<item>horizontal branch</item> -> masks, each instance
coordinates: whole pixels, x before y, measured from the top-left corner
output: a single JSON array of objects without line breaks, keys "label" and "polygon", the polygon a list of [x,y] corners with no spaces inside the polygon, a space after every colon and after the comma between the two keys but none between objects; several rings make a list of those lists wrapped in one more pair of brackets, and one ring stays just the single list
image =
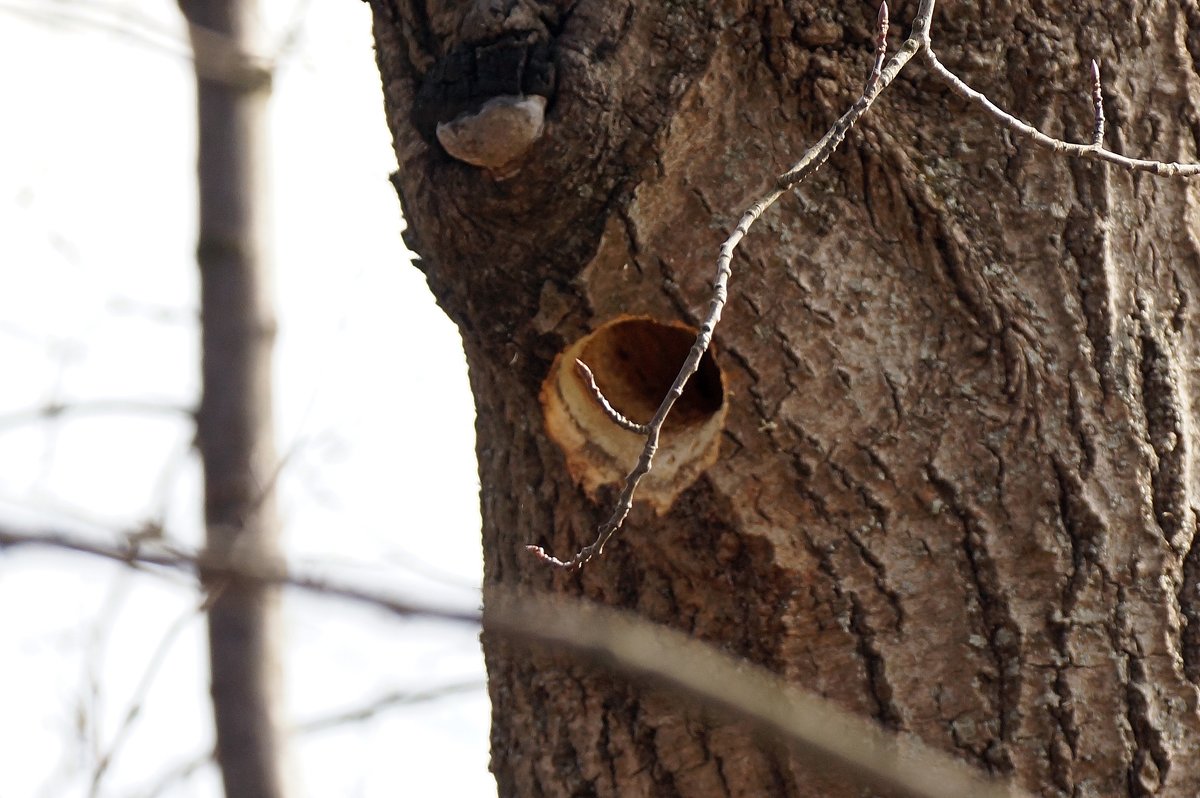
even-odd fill
[{"label": "horizontal branch", "polygon": [[56,532],[27,533],[0,524],[0,550],[26,546],[50,547],[85,553],[136,567],[158,567],[204,575],[211,582],[213,575],[287,586],[380,609],[402,617],[424,617],[481,625],[489,632],[520,641],[547,644],[625,676],[674,692],[700,708],[719,711],[734,721],[748,723],[765,736],[790,745],[798,754],[825,767],[834,766],[858,783],[918,798],[1020,798],[1025,794],[987,778],[954,757],[931,748],[909,735],[892,735],[871,722],[840,710],[828,701],[782,681],[778,676],[681,633],[608,608],[560,597],[536,596],[495,588],[487,589],[484,613],[418,605],[377,592],[291,572],[282,565],[252,566],[246,563],[217,563],[201,554],[178,550],[156,551],[92,541]]},{"label": "horizontal branch", "polygon": [[64,402],[54,401],[39,406],[0,415],[0,430],[61,418],[65,416],[90,415],[160,416],[172,416],[193,420],[195,416],[195,408],[171,403],[129,399],[99,399]]},{"label": "horizontal branch", "polygon": [[[423,690],[409,691],[396,690],[372,698],[358,706],[308,720],[292,726],[289,731],[293,734],[304,736],[318,734],[333,729],[370,720],[389,711],[460,695],[486,692],[486,684],[481,681],[466,681],[447,684]],[[156,798],[209,764],[216,761],[216,750],[211,749],[176,764],[156,779],[151,788],[140,794],[141,798]]]},{"label": "horizontal branch", "polygon": [[456,695],[469,694],[486,694],[486,685],[481,679],[447,684],[420,690],[396,690],[371,698],[357,706],[302,722],[292,727],[291,731],[296,734],[308,735],[370,720],[393,709],[436,701]]}]

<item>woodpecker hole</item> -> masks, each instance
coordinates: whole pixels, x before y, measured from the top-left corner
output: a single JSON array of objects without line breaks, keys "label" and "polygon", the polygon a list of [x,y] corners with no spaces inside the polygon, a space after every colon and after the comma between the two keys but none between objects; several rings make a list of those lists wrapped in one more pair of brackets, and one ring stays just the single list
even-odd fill
[{"label": "woodpecker hole", "polygon": [[[556,359],[543,386],[541,398],[549,435],[565,452],[571,476],[592,496],[601,486],[620,484],[637,462],[645,437],[622,428],[606,415],[575,368],[576,358],[588,366],[609,403],[629,420],[641,424],[649,422],[669,390],[695,339],[697,330],[684,324],[661,322],[647,317],[621,317],[605,324],[567,347]],[[659,513],[665,512],[678,495],[715,461],[726,412],[724,378],[711,346],[666,420],[651,472],[643,479],[637,497],[652,504]]]},{"label": "woodpecker hole", "polygon": [[[695,339],[695,331],[682,325],[670,325],[644,318],[632,318],[611,323],[585,338],[579,358],[592,369],[599,387],[611,404],[628,418],[638,423],[648,423],[673,383]],[[705,352],[698,371],[689,381],[664,424],[664,431],[672,431],[703,422],[719,411],[723,403],[721,375],[710,352]]]}]

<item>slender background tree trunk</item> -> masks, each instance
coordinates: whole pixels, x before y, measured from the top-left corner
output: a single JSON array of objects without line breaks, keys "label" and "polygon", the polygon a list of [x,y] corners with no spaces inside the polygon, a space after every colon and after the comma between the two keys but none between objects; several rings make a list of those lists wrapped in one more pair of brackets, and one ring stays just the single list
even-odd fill
[{"label": "slender background tree trunk", "polygon": [[[270,291],[265,175],[266,155],[266,107],[270,89],[270,72],[255,60],[259,15],[254,0],[181,0],[180,6],[189,22],[197,73],[199,133],[198,167],[200,218],[198,257],[201,279],[203,393],[198,418],[197,442],[205,468],[206,555],[240,564],[270,562],[279,556],[274,490],[277,465],[273,435],[271,353],[276,329]],[[282,797],[280,736],[278,728],[277,589],[224,577],[205,580],[213,598],[208,614],[213,703],[217,737],[216,749],[227,797]]]},{"label": "slender background tree trunk", "polygon": [[[823,170],[769,213],[738,251],[725,321],[716,336],[725,416],[718,459],[660,515],[641,504],[603,556],[575,574],[552,570],[526,554],[527,542],[568,557],[607,515],[616,489],[579,486],[577,460],[546,433],[543,384],[561,350],[621,314],[696,322],[706,306],[718,246],[740,214],[857,96],[870,65],[874,7],[862,2],[688,2],[371,0],[388,116],[400,166],[395,178],[420,268],[463,334],[477,405],[487,583],[588,595],[722,645],[899,732],[911,733],[1042,795],[1195,795],[1200,789],[1200,555],[1196,549],[1196,308],[1200,251],[1193,231],[1196,187],[1060,159],[1017,143],[913,63]],[[665,699],[554,656],[485,639],[494,711],[493,766],[502,796],[851,795],[858,791],[753,740],[739,728],[691,715]],[[1087,142],[1092,126],[1087,62],[1103,62],[1110,148],[1129,154],[1195,161],[1200,130],[1200,13],[1194,4],[1121,1],[1086,11],[1066,2],[942,3],[933,21],[934,46],[945,62],[1000,104],[1052,134]],[[547,97],[544,132],[514,164],[482,169],[448,156],[435,127],[497,95]],[[917,3],[896,2],[891,18],[906,28]],[[652,334],[611,362],[657,346]]]}]

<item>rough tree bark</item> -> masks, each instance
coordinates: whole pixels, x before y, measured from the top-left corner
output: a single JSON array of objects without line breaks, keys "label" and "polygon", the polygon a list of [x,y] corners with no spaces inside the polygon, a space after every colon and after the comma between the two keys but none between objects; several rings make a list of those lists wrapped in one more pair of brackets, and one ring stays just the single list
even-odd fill
[{"label": "rough tree bark", "polygon": [[[253,0],[179,0],[187,20],[196,64],[199,130],[198,172],[200,217],[197,256],[201,280],[202,354],[202,395],[197,421],[196,443],[203,461],[205,485],[206,556],[245,566],[275,562],[279,557],[274,485],[278,465],[274,445],[271,359],[276,326],[271,296],[265,180],[267,102],[270,92],[270,70],[255,59],[260,14]],[[216,731],[216,751],[227,797],[262,798],[283,795],[280,736],[278,726],[278,588],[211,574],[204,581],[212,596],[208,614],[212,698]]]},{"label": "rough tree bark", "polygon": [[[577,485],[578,468],[547,433],[539,394],[559,352],[620,313],[694,322],[705,308],[717,248],[744,208],[854,100],[870,63],[874,8],[863,2],[799,0],[507,0],[370,0],[409,241],[440,303],[461,328],[477,404],[486,588],[500,583],[583,594],[716,642],[895,730],[914,734],[1042,795],[1193,795],[1200,791],[1200,549],[1194,548],[1197,340],[1193,316],[1200,278],[1195,185],[1061,159],[1019,144],[913,63],[821,172],[768,214],[739,250],[717,354],[724,376],[697,405],[726,408],[719,458],[661,514],[641,503],[605,554],[576,573],[550,569],[523,550],[531,542],[565,557],[591,540],[616,491]],[[719,722],[698,718],[663,699],[562,659],[485,639],[494,713],[492,766],[502,796],[853,795],[853,789]],[[1111,149],[1166,159],[1195,160],[1200,138],[1200,11],[1195,3],[1113,1],[1102,6],[1016,1],[942,4],[932,24],[938,54],[995,101],[1050,133],[1086,143],[1092,128],[1087,62],[1104,63]],[[545,132],[513,163],[482,169],[447,155],[435,127],[497,95],[545,95]],[[895,3],[891,18],[907,26],[916,0]],[[654,327],[633,348],[655,349]]]}]

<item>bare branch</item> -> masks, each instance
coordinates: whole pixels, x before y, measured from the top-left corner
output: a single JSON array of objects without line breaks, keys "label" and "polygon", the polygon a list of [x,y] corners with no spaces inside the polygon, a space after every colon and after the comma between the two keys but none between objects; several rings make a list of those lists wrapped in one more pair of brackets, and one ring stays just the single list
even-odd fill
[{"label": "bare branch", "polygon": [[[394,691],[372,699],[362,705],[327,716],[318,717],[295,726],[290,730],[298,735],[318,734],[333,728],[369,720],[381,714],[395,709],[433,701],[459,694],[485,691],[487,685],[477,680],[450,684],[419,691]],[[209,750],[175,765],[171,769],[160,775],[151,788],[140,794],[142,798],[156,798],[181,781],[188,778],[206,765],[215,761],[216,750]]]},{"label": "bare branch", "polygon": [[155,781],[152,786],[140,794],[140,798],[157,798],[179,783],[191,777],[202,768],[207,765],[215,763],[216,757],[216,749],[211,749],[205,753],[180,763],[174,766]]},{"label": "bare branch", "polygon": [[52,401],[40,406],[0,415],[0,431],[29,424],[61,418],[66,416],[89,415],[110,415],[147,416],[153,415],[176,416],[190,419],[194,418],[194,409],[186,406],[162,402],[131,399],[102,399],[65,402]]},{"label": "bare branch", "polygon": [[100,794],[100,787],[103,779],[141,712],[147,694],[162,666],[171,647],[190,622],[207,611],[212,594],[206,594],[197,606],[180,616],[165,633],[152,654],[135,689],[121,722],[106,750],[99,758],[93,773],[88,796],[96,796]]},{"label": "bare branch", "polygon": [[372,594],[316,577],[291,573],[281,561],[266,561],[236,554],[224,558],[208,550],[198,552],[171,545],[137,546],[127,542],[136,539],[136,533],[123,534],[119,543],[94,540],[53,530],[26,533],[0,522],[0,551],[21,547],[39,547],[78,552],[110,560],[150,574],[161,568],[173,573],[180,572],[202,581],[206,586],[225,580],[235,580],[273,586],[286,586],[310,592],[371,604],[398,616],[429,617],[451,621],[479,623],[479,613],[434,608]]},{"label": "bare branch", "polygon": [[[980,92],[972,88],[940,62],[931,47],[924,50],[924,60],[931,70],[940,77],[960,96],[984,109],[1008,130],[1036,144],[1059,154],[1091,160],[1103,161],[1128,170],[1148,172],[1156,175],[1170,177],[1189,177],[1200,175],[1200,163],[1166,162],[1126,157],[1106,149],[1097,142],[1095,132],[1092,144],[1077,144],[1054,138],[1043,133],[1033,126],[1019,119],[1000,108]],[[1099,110],[1098,71],[1097,67],[1093,83],[1093,104]],[[1097,116],[1096,132],[1103,134],[1103,116],[1100,110]]]},{"label": "bare branch", "polygon": [[[88,553],[131,565],[149,565],[207,574],[217,572],[232,578],[289,586],[370,606],[404,617],[419,616],[482,625],[487,632],[522,642],[546,644],[625,676],[679,694],[695,706],[750,725],[765,737],[788,744],[799,754],[825,768],[833,766],[860,784],[918,798],[1022,798],[1025,793],[991,780],[949,754],[930,748],[911,735],[894,735],[780,679],[777,675],[674,630],[604,607],[557,596],[537,596],[512,592],[497,587],[487,590],[484,614],[421,606],[379,593],[293,573],[282,567],[253,567],[242,561],[218,564],[202,553],[139,551],[50,532],[32,535],[0,526],[0,548],[40,545]],[[189,773],[208,760],[188,764]]]},{"label": "bare branch", "polygon": [[544,562],[561,568],[577,569],[600,553],[605,545],[622,525],[632,508],[632,501],[640,481],[651,469],[664,422],[690,379],[698,369],[702,357],[708,349],[727,300],[734,251],[755,221],[783,195],[822,166],[844,139],[848,132],[871,106],[880,92],[887,87],[927,41],[934,0],[922,0],[911,34],[898,51],[887,63],[876,80],[869,80],[863,93],[851,107],[816,144],[809,148],[792,168],[778,178],[774,188],[745,212],[735,229],[720,249],[709,307],[693,344],[670,389],[645,429],[646,441],[637,463],[626,478],[613,513],[599,528],[595,540],[565,561],[548,554],[541,546],[528,545],[527,550]]},{"label": "bare branch", "polygon": [[483,693],[486,689],[486,685],[483,681],[473,680],[443,685],[423,690],[396,690],[371,699],[360,706],[351,708],[326,716],[319,717],[300,723],[292,729],[294,734],[313,734],[354,723],[366,721],[395,708],[434,701],[451,696],[469,693]]},{"label": "bare branch", "polygon": [[577,373],[584,382],[592,397],[611,421],[626,430],[637,434],[646,435],[649,427],[643,424],[639,424],[630,420],[613,407],[600,389],[595,380],[593,372],[582,360],[576,359],[575,364]]}]

